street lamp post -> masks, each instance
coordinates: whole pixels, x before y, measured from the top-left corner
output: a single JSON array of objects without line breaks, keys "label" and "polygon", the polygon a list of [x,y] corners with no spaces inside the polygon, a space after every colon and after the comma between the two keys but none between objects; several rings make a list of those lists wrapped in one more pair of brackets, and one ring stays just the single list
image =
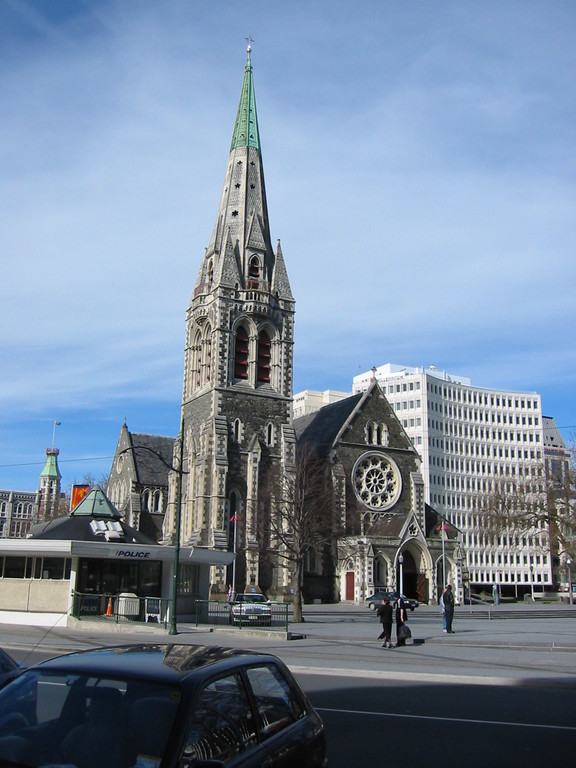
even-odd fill
[{"label": "street lamp post", "polygon": [[568,570],[568,583],[569,597],[569,601],[570,605],[573,605],[572,581],[571,574],[571,569],[572,561],[569,557],[566,559],[566,563]]},{"label": "street lamp post", "polygon": [[404,591],[403,588],[403,555],[399,555],[398,559],[399,565],[399,577],[400,585],[399,594],[402,595]]},{"label": "street lamp post", "polygon": [[179,464],[176,470],[178,474],[178,483],[175,528],[175,547],[173,569],[172,598],[172,608],[170,618],[169,636],[178,634],[176,613],[177,605],[178,577],[180,550],[180,538],[182,499],[183,471],[184,437],[184,421],[182,418],[181,429]]},{"label": "street lamp post", "polygon": [[172,607],[170,613],[169,634],[174,635],[178,634],[176,617],[177,601],[178,576],[180,553],[180,536],[182,505],[182,495],[183,475],[187,474],[183,469],[184,443],[184,420],[182,417],[181,430],[180,449],[178,467],[168,463],[161,454],[149,447],[143,445],[131,446],[119,452],[120,455],[129,451],[142,450],[148,451],[154,455],[171,471],[176,472],[178,476],[176,508],[174,556],[173,565],[172,590]]}]

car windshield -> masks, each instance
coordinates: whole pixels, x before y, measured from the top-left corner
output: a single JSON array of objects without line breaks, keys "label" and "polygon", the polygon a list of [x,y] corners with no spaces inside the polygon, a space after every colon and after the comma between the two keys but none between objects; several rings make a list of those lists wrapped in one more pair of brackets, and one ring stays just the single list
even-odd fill
[{"label": "car windshield", "polygon": [[266,603],[267,601],[264,595],[258,594],[241,594],[237,596],[238,602],[255,603]]},{"label": "car windshield", "polygon": [[135,681],[61,672],[29,670],[0,692],[0,764],[5,762],[32,767],[45,765],[88,766],[105,766],[112,768],[129,765],[144,765],[148,768],[158,768],[170,736],[180,700],[180,689],[151,682]]}]

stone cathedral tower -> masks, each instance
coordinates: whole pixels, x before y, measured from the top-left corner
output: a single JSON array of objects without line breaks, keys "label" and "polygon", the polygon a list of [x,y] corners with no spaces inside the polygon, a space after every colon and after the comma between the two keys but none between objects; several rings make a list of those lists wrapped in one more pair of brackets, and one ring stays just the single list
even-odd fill
[{"label": "stone cathedral tower", "polygon": [[259,517],[269,513],[259,496],[272,472],[289,473],[294,459],[295,438],[292,423],[293,337],[295,305],[279,241],[274,251],[271,242],[251,59],[250,45],[216,223],[202,261],[187,313],[181,431],[175,447],[174,459],[177,466],[182,451],[182,503],[177,505],[179,473],[171,473],[170,503],[165,525],[165,540],[174,539],[176,521],[180,513],[180,543],[237,551],[236,565],[227,569],[212,567],[211,595],[224,593],[234,577],[236,591],[256,589],[271,595],[283,593],[288,584],[288,574],[284,568],[265,557],[258,535]]}]

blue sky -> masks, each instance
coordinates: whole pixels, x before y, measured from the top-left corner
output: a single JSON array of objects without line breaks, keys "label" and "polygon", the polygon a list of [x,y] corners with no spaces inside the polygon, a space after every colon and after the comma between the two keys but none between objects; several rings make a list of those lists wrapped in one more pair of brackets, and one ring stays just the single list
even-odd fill
[{"label": "blue sky", "polygon": [[544,415],[553,415],[568,441],[576,429],[574,394],[576,380],[575,327],[576,4],[570,0],[399,2],[392,0],[195,1],[111,0],[4,0],[0,5],[0,227],[3,320],[0,336],[0,489],[35,490],[55,421],[64,489],[88,473],[97,478],[107,474],[124,418],[132,431],[176,435],[179,424],[186,306],[215,221],[242,80],[247,36],[254,38],[252,57],[273,242],[280,238],[297,306],[294,389],[351,389],[352,376],[387,362],[438,368],[470,377],[476,386],[542,393]]}]

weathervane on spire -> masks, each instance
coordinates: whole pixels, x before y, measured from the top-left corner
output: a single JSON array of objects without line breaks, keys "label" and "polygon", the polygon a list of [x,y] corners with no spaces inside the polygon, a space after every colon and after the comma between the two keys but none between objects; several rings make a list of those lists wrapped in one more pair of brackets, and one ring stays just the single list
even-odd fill
[{"label": "weathervane on spire", "polygon": [[250,55],[252,49],[251,45],[253,41],[254,43],[254,39],[249,35],[249,36],[244,39],[246,39],[248,43],[247,50],[248,55]]}]

